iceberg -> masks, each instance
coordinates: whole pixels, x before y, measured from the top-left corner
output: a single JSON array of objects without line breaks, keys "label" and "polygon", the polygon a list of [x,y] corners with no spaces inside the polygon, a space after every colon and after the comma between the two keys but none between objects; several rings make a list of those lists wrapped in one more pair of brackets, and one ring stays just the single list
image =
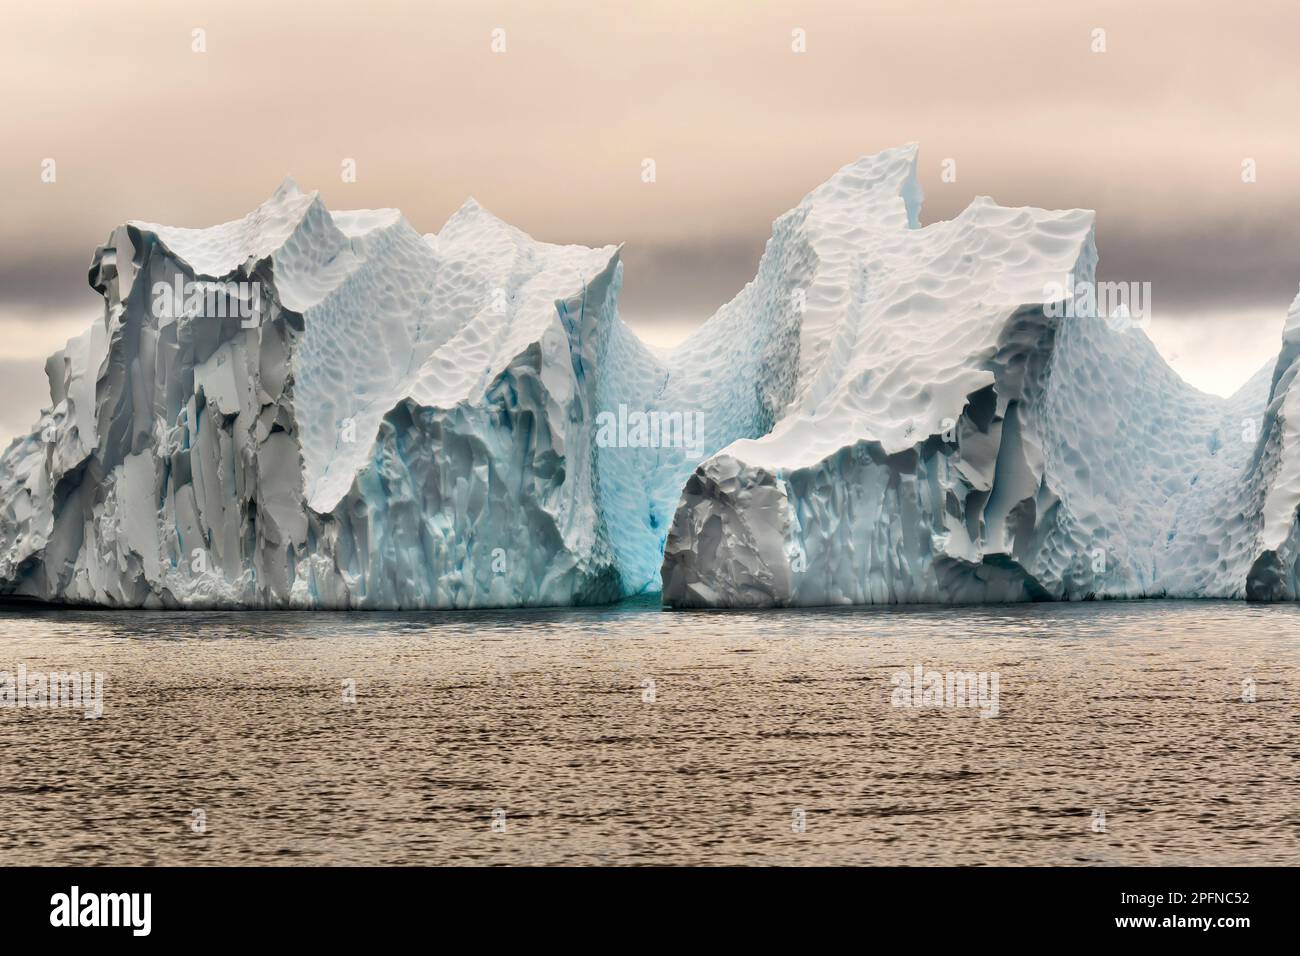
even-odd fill
[{"label": "iceberg", "polygon": [[[619,280],[618,250],[538,244],[469,201],[436,236],[421,236],[394,210],[330,213],[319,199],[288,182],[245,219],[202,231],[128,222],[96,252],[89,277],[106,302],[104,318],[47,364],[53,405],[36,430],[10,447],[0,464],[0,576],[9,594],[66,602],[119,606],[389,608],[500,606],[606,601],[619,597],[619,573],[595,508],[591,429],[596,337],[611,324]],[[255,292],[256,308],[221,306],[233,289]]]},{"label": "iceberg", "polygon": [[1300,297],[1292,308],[1279,357],[1228,400],[1202,394],[1179,379],[1128,315],[1072,311],[1071,291],[1095,284],[1093,213],[1001,207],[982,197],[953,220],[921,226],[915,145],[852,162],[776,221],[754,280],[677,348],[651,349],[619,318],[620,250],[537,242],[469,200],[436,234],[422,235],[395,210],[332,212],[289,180],[244,219],[200,230],[129,221],[95,252],[88,278],[104,300],[103,317],[46,362],[51,406],[0,457],[0,595],[66,604],[155,608],[425,609],[589,604],[658,591],[670,607],[743,607],[1167,596],[1294,600],[1297,593],[1300,413],[1291,385],[1300,361]]},{"label": "iceberg", "polygon": [[[800,328],[796,394],[768,435],[727,445],[697,468],[686,484],[665,550],[663,600],[676,607],[749,607],[934,602],[941,603],[1148,597],[1293,599],[1296,589],[1297,479],[1291,386],[1300,333],[1294,305],[1277,369],[1263,368],[1229,400],[1203,394],[1178,378],[1130,316],[1069,308],[1060,291],[1096,287],[1093,213],[1002,208],[981,197],[953,220],[920,228],[913,148],[864,159],[840,171],[791,212],[815,258],[803,279],[810,305]],[[770,243],[765,259],[782,254]]]}]

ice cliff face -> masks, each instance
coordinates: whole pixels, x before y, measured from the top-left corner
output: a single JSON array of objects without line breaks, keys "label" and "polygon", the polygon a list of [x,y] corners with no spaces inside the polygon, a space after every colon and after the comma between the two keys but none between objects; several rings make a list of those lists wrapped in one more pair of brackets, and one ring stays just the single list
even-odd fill
[{"label": "ice cliff face", "polygon": [[1296,514],[1300,494],[1288,406],[1300,337],[1294,312],[1276,373],[1263,369],[1230,400],[1206,395],[1183,383],[1127,317],[1065,308],[1056,291],[1094,284],[1093,214],[1002,208],[980,198],[953,221],[917,228],[914,152],[908,148],[868,158],[843,169],[777,224],[796,221],[814,255],[794,282],[808,289],[795,397],[766,436],[727,445],[695,471],[687,483],[665,550],[664,601],[680,607],[1001,601],[1151,596],[1288,598],[1296,593]]},{"label": "ice cliff face", "polygon": [[130,606],[187,606],[376,608],[551,604],[613,600],[622,594],[620,574],[598,503],[592,402],[601,376],[596,356],[615,329],[614,304],[620,280],[618,251],[538,244],[470,202],[435,236],[422,237],[394,211],[330,214],[319,200],[288,183],[244,220],[202,231],[133,223],[117,230],[95,256],[90,281],[105,297],[105,318],[48,363],[53,408],[32,434],[11,446],[0,463],[0,574],[7,592],[61,601]]},{"label": "ice cliff face", "polygon": [[436,235],[421,236],[394,210],[333,213],[289,182],[245,219],[200,231],[129,222],[96,252],[89,279],[105,300],[104,317],[47,362],[52,407],[0,457],[0,594],[112,606],[187,607],[439,608],[592,603],[659,588],[673,606],[744,606],[1177,595],[1294,599],[1297,593],[1300,412],[1291,384],[1300,363],[1300,303],[1293,308],[1279,359],[1228,401],[1194,391],[1166,366],[1142,331],[1102,317],[1062,316],[1052,285],[1091,283],[1096,260],[1091,212],[1003,208],[980,198],[956,219],[920,228],[914,146],[848,165],[777,222],[754,281],[674,351],[650,350],[618,319],[619,249],[540,244],[469,201]]},{"label": "ice cliff face", "polygon": [[1041,596],[1021,562],[1048,499],[1036,500],[1047,461],[1034,432],[1035,400],[1044,392],[1056,323],[1042,314],[1044,288],[1068,275],[1091,278],[1092,214],[1003,209],[981,198],[956,219],[920,229],[914,150],[902,148],[845,167],[779,222],[765,259],[782,257],[779,243],[797,242],[807,249],[787,283],[800,291],[789,308],[799,333],[797,377],[792,398],[767,436],[726,446],[688,480],[667,546],[663,571],[665,599],[684,606],[1012,600]]},{"label": "ice cliff face", "polygon": [[[1261,436],[1250,463],[1246,498],[1239,503],[1246,520],[1233,530],[1234,558],[1251,560],[1245,591],[1248,599],[1270,601],[1300,599],[1300,388],[1293,382],[1300,368],[1300,294],[1289,309],[1283,336],[1283,346],[1272,375],[1267,405],[1262,415]],[[1240,495],[1240,489],[1233,489],[1228,493]]]}]

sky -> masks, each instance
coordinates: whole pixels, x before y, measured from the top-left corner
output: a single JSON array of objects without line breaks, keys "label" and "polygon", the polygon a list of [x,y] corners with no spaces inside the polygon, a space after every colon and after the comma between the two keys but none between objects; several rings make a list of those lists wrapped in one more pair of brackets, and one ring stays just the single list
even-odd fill
[{"label": "sky", "polygon": [[[1300,5],[1288,2],[1104,2],[861,0],[834,2],[549,0],[542,2],[166,2],[11,4],[0,42],[0,443],[31,425],[48,399],[42,359],[102,311],[85,275],[95,246],[127,219],[202,227],[241,217],[270,195],[287,174],[334,209],[396,207],[422,232],[435,232],[468,196],[542,241],[625,245],[621,314],[652,344],[680,341],[752,278],[773,220],[848,161],[904,142],[919,142],[925,223],[951,218],[980,194],[1006,205],[1096,209],[1100,280],[1151,282],[1151,337],[1170,363],[1198,388],[1227,395],[1276,354],[1286,311],[1300,284],[1300,95]],[[655,161],[655,182],[642,181],[643,160]]]}]

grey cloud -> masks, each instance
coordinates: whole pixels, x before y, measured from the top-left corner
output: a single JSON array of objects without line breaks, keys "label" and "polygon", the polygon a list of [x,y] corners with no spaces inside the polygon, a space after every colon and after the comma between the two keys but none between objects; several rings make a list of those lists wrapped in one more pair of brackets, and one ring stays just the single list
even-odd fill
[{"label": "grey cloud", "polygon": [[0,358],[0,380],[3,384],[3,396],[0,400],[0,450],[7,446],[11,438],[17,435],[27,433],[38,420],[41,409],[49,404],[48,384],[42,363],[31,361],[18,361]]},{"label": "grey cloud", "polygon": [[0,254],[0,312],[11,314],[20,311],[39,313],[55,310],[61,311],[80,306],[85,306],[89,312],[97,308],[103,300],[89,286],[87,274],[93,253],[93,247],[79,253],[63,249],[56,255],[43,256],[15,255],[9,249]]},{"label": "grey cloud", "polygon": [[[374,0],[361,22],[354,2],[323,0],[303,10],[238,0],[202,8],[159,2],[132,18],[103,3],[75,0],[65,5],[26,4],[8,11],[0,40],[0,125],[6,137],[0,156],[0,332],[25,310],[35,317],[96,303],[84,277],[93,247],[126,218],[202,227],[244,215],[290,174],[336,209],[397,206],[420,231],[433,232],[471,194],[504,219],[549,242],[625,243],[624,313],[634,322],[700,322],[751,279],[772,221],[845,162],[902,142],[919,141],[927,220],[950,218],[981,193],[1006,204],[1097,209],[1101,278],[1152,281],[1162,311],[1256,304],[1284,311],[1300,277],[1300,129],[1292,120],[1300,74],[1294,50],[1300,7],[1278,0],[1241,4],[1225,29],[1222,4],[1197,0],[1096,0],[1086,9],[1027,0],[982,4],[911,0],[815,0],[795,6],[722,0],[706,4],[602,4],[586,1],[412,4]],[[509,31],[509,53],[493,56],[488,32],[498,25]],[[1243,156],[1259,160],[1259,182],[1245,186],[1238,175]],[[58,185],[39,182],[41,158],[58,158]],[[656,158],[659,180],[650,187],[638,178],[643,157]],[[938,164],[948,156],[959,162],[958,182],[942,183]],[[807,54],[792,54],[789,35],[795,26],[807,29]],[[357,183],[340,182],[341,158],[358,159]],[[190,29],[207,29],[207,53],[191,53]],[[1107,29],[1107,53],[1089,51],[1095,27]],[[273,75],[249,68],[272,61]]]},{"label": "grey cloud", "polygon": [[652,321],[660,315],[701,323],[732,297],[754,276],[767,236],[761,235],[699,242],[627,244],[623,250],[624,282],[619,312],[631,321]]},{"label": "grey cloud", "polygon": [[1283,315],[1300,286],[1300,218],[1287,217],[1258,222],[1246,222],[1229,218],[1189,218],[1176,227],[1142,229],[1141,224],[1098,225],[1099,279],[1151,282],[1161,309],[1216,310],[1231,307],[1273,306]]}]

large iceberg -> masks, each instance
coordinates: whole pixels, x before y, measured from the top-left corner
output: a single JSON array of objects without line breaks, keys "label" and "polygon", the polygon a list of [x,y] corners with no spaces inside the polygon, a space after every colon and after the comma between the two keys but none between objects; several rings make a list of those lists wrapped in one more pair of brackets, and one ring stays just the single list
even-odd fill
[{"label": "large iceberg", "polygon": [[201,231],[129,222],[95,253],[90,282],[105,298],[104,320],[49,361],[52,407],[34,433],[11,446],[1,464],[0,575],[14,594],[108,605],[371,608],[497,606],[609,601],[621,595],[618,567],[597,510],[591,424],[597,341],[613,324],[619,277],[618,251],[538,244],[470,201],[434,236],[422,237],[394,210],[331,214],[318,199],[288,182],[244,220]]},{"label": "large iceberg", "polygon": [[0,594],[55,602],[140,607],[453,608],[599,603],[658,590],[671,606],[744,606],[1176,596],[1294,599],[1297,593],[1300,413],[1291,385],[1300,362],[1300,299],[1292,311],[1279,358],[1229,400],[1206,395],[1183,383],[1130,321],[1066,310],[1052,288],[1087,288],[1096,268],[1092,212],[1002,208],[981,197],[956,219],[922,227],[912,145],[850,163],[777,221],[753,282],[673,351],[650,349],[619,319],[620,249],[540,244],[469,201],[434,235],[421,235],[394,210],[333,213],[289,181],[247,218],[200,231],[132,221],[95,252],[89,281],[104,296],[104,317],[48,360],[51,406],[0,458]]},{"label": "large iceberg", "polygon": [[1300,320],[1294,307],[1282,355],[1227,400],[1201,393],[1178,378],[1130,316],[1075,308],[1059,294],[1096,287],[1092,212],[1002,208],[981,197],[955,219],[919,228],[913,149],[878,155],[844,168],[781,220],[760,269],[775,268],[791,225],[812,252],[793,281],[806,291],[795,396],[768,435],[728,445],[698,467],[687,482],[665,551],[664,601],[679,607],[1002,601],[1148,596],[1290,598],[1296,594],[1296,513],[1300,488],[1290,386],[1300,352]]}]

